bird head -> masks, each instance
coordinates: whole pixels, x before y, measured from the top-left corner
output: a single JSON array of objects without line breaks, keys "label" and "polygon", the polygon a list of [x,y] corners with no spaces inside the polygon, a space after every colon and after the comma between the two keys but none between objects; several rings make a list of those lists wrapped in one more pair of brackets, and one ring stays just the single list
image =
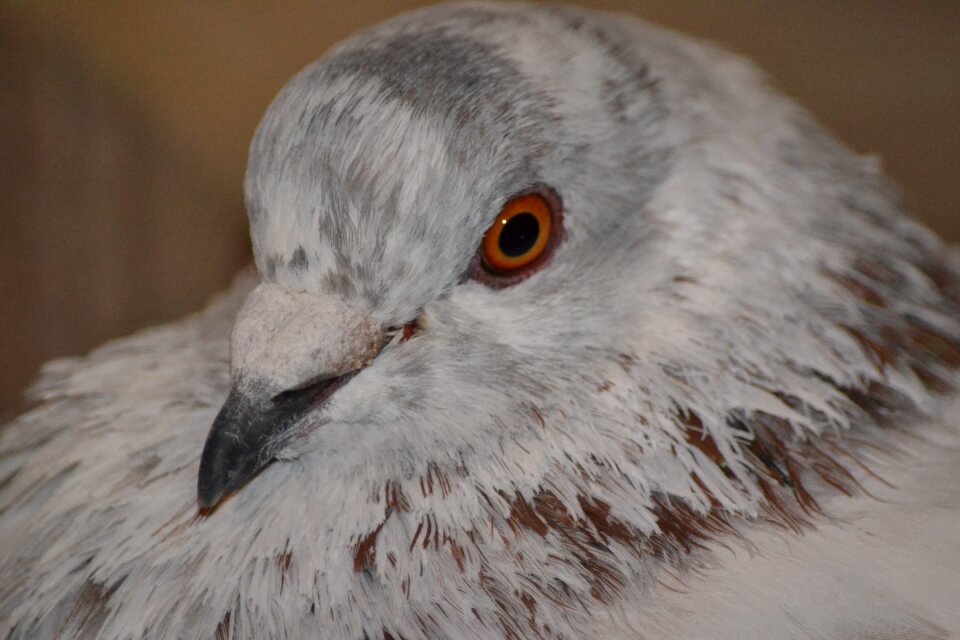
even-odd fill
[{"label": "bird head", "polygon": [[498,10],[434,9],[439,20],[427,30],[417,18],[402,19],[336,49],[293,79],[269,108],[251,146],[246,191],[254,253],[262,281],[240,313],[232,338],[232,391],[208,438],[200,476],[200,504],[211,507],[270,460],[298,458],[304,451],[384,481],[430,464],[462,467],[465,456],[492,462],[515,442],[543,439],[543,421],[553,414],[583,415],[624,354],[633,352],[639,291],[669,282],[670,270],[653,246],[657,220],[644,212],[671,166],[664,107],[644,60],[635,54],[597,55],[595,33],[585,30],[560,43],[551,36],[554,25],[523,21],[504,32]]},{"label": "bird head", "polygon": [[[716,508],[753,515],[764,504],[763,455],[749,448],[773,421],[793,445],[867,420],[848,391],[876,381],[900,406],[922,401],[922,386],[909,371],[880,370],[861,339],[891,324],[860,286],[877,293],[900,285],[877,272],[897,272],[937,248],[929,234],[901,217],[873,161],[857,158],[829,139],[794,105],[768,91],[760,74],[733,57],[650,28],[580,11],[466,6],[435,8],[396,19],[342,44],[294,77],[269,107],[251,145],[245,192],[254,254],[261,281],[239,313],[232,339],[232,389],[209,434],[200,465],[199,505],[211,508],[274,460],[308,470],[304,483],[321,476],[377,496],[380,488],[431,477],[458,478],[476,494],[534,498],[551,485],[575,513],[584,501],[613,507],[641,535],[658,531],[657,496],[668,495],[702,514]],[[787,487],[785,468],[803,456],[771,463]]]}]

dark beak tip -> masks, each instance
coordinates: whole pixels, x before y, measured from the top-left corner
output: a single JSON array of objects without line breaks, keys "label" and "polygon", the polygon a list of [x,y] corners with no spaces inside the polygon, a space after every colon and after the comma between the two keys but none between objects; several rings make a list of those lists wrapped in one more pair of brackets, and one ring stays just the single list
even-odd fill
[{"label": "dark beak tip", "polygon": [[[213,423],[202,451],[197,479],[197,503],[201,510],[211,510],[254,477],[272,458],[267,450],[261,429],[272,422],[271,417],[248,413],[240,414],[250,421],[237,421],[234,409],[229,400]],[[254,427],[252,431],[243,429],[250,426]],[[257,417],[263,421],[258,424]]]},{"label": "dark beak tip", "polygon": [[224,493],[222,490],[208,482],[203,481],[205,477],[201,468],[200,479],[198,483],[198,487],[197,500],[198,506],[201,511],[211,510],[219,504],[224,497]]},{"label": "dark beak tip", "polygon": [[208,510],[214,508],[255,473],[258,465],[254,464],[254,458],[246,447],[238,446],[232,439],[223,437],[222,433],[215,429],[209,435],[201,456],[197,485],[197,497],[198,505],[201,510]]},{"label": "dark beak tip", "polygon": [[270,461],[263,463],[254,463],[252,459],[248,458],[237,468],[232,468],[222,465],[212,464],[205,464],[202,457],[201,462],[197,488],[197,501],[200,511],[211,511],[254,478]]},{"label": "dark beak tip", "polygon": [[234,487],[232,485],[236,484],[237,469],[246,466],[248,460],[243,447],[237,447],[234,439],[225,436],[223,427],[229,427],[230,423],[224,419],[225,411],[221,410],[209,434],[202,450],[197,481],[197,500],[200,510],[209,510],[217,506]]},{"label": "dark beak tip", "polygon": [[216,506],[221,501],[225,494],[224,488],[219,476],[211,470],[207,453],[207,447],[205,447],[204,454],[201,459],[200,467],[198,476],[197,493],[197,499],[198,505],[201,510],[211,509]]},{"label": "dark beak tip", "polygon": [[286,431],[311,407],[322,401],[349,379],[349,375],[329,380],[325,379],[310,388],[270,398],[257,393],[250,395],[234,385],[217,415],[207,436],[200,459],[197,488],[197,502],[200,510],[211,510],[257,475],[263,468],[272,462]]}]

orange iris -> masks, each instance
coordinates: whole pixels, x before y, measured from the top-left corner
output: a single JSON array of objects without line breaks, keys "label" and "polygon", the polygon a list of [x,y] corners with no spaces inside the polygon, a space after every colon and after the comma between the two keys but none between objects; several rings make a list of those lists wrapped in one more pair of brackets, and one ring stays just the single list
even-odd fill
[{"label": "orange iris", "polygon": [[532,265],[546,250],[552,234],[552,214],[550,204],[539,194],[533,193],[519,196],[508,202],[486,233],[481,248],[484,265],[492,272],[504,274],[511,273]]}]

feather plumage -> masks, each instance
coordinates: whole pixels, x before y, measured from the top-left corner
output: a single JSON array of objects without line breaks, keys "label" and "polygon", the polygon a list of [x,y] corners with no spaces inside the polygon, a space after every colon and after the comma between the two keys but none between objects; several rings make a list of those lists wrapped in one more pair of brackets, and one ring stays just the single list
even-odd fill
[{"label": "feather plumage", "polygon": [[[416,331],[392,335],[380,354],[271,450],[278,460],[212,511],[198,511],[195,492],[199,451],[231,383],[229,334],[242,301],[259,279],[247,273],[203,314],[110,343],[85,357],[50,364],[34,393],[38,403],[0,435],[0,635],[7,637],[330,637],[945,638],[960,628],[949,594],[958,592],[958,431],[951,411],[960,363],[960,285],[956,254],[907,217],[873,160],[857,157],[825,135],[806,113],[768,89],[761,75],[740,59],[638,22],[574,9],[475,5],[437,7],[395,19],[343,43],[293,79],[269,109],[252,144],[246,194],[260,285],[334,299],[387,328],[416,325]],[[519,284],[498,291],[462,278],[486,227],[507,198],[541,182],[552,186],[563,201],[565,236],[549,265]],[[321,326],[299,332],[305,354],[337,336]],[[243,340],[254,347],[268,325],[250,321]]]}]

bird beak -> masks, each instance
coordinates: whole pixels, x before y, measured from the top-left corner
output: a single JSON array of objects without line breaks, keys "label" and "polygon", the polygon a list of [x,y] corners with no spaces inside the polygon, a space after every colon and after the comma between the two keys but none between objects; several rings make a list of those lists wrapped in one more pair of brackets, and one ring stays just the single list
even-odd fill
[{"label": "bird beak", "polygon": [[285,414],[271,400],[252,397],[234,385],[216,417],[206,439],[201,458],[198,482],[198,502],[201,509],[213,508],[226,495],[243,485],[271,460],[276,452],[270,443],[276,443],[295,416]]},{"label": "bird beak", "polygon": [[292,428],[312,409],[319,406],[353,375],[349,374],[323,380],[304,388],[281,393],[271,399],[255,392],[245,391],[243,384],[233,386],[224,404],[218,413],[208,434],[201,457],[198,484],[198,504],[201,509],[213,508],[226,496],[241,487],[267,465],[289,440]]},{"label": "bird beak", "polygon": [[262,284],[249,295],[238,315],[231,339],[231,389],[208,434],[201,456],[198,480],[198,504],[201,509],[211,509],[251,479],[287,445],[307,415],[323,406],[330,396],[376,356],[387,341],[382,326],[332,296],[286,291],[276,285]]}]

